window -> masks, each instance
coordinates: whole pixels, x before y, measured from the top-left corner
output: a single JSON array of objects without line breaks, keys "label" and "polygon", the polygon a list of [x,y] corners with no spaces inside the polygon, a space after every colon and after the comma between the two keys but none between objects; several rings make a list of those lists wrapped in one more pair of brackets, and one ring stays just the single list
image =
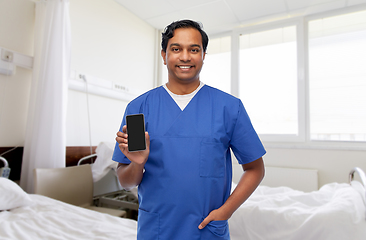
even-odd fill
[{"label": "window", "polygon": [[200,76],[201,81],[206,84],[219,89],[228,93],[232,92],[231,91],[231,36],[212,39],[209,40],[209,44],[207,49],[207,53],[205,57],[204,64]]},{"label": "window", "polygon": [[243,102],[255,128],[259,134],[268,134],[299,135],[298,117],[297,70],[297,27],[293,25],[264,30],[240,35],[239,44],[239,95]]},{"label": "window", "polygon": [[344,141],[366,141],[366,28],[366,11],[357,12],[309,21],[309,89],[310,111],[310,134],[311,140]]},{"label": "window", "polygon": [[294,19],[280,21],[233,30],[231,37],[223,37],[210,40],[204,65],[201,75],[201,80],[205,83],[213,86],[237,96],[242,100],[254,126],[263,141],[272,146],[321,147],[359,149],[365,149],[366,133],[366,9],[352,8],[337,10]]}]

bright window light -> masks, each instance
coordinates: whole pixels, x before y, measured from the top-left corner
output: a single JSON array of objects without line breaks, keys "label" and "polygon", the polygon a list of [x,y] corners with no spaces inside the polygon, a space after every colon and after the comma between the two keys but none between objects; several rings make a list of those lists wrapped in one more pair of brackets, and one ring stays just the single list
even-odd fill
[{"label": "bright window light", "polygon": [[219,89],[228,93],[230,93],[231,83],[231,38],[230,36],[224,37],[212,39],[209,40],[209,43],[203,66],[200,77],[201,81],[206,84]]},{"label": "bright window light", "polygon": [[260,134],[298,134],[298,116],[297,83],[297,53],[296,26],[291,26],[273,29],[266,31],[240,35],[240,65],[239,94],[256,130]]},{"label": "bright window light", "polygon": [[366,141],[366,41],[366,11],[315,20],[309,22],[309,86],[310,108],[310,130],[311,140],[344,141]]}]

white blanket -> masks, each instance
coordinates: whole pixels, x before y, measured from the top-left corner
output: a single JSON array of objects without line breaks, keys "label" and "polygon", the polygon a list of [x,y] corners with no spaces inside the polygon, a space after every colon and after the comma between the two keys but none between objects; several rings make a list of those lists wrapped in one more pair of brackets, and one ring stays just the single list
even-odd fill
[{"label": "white blanket", "polygon": [[318,191],[307,193],[297,191],[284,187],[272,188],[260,186],[252,195],[233,215],[229,220],[230,231],[232,240],[241,240],[245,239],[256,240],[303,240],[307,239],[312,240],[366,240],[365,200],[365,190],[359,182],[352,182],[353,187],[348,184],[340,184],[334,183],[325,185]]},{"label": "white blanket", "polygon": [[96,160],[91,166],[92,168],[93,182],[96,182],[103,178],[111,169],[115,171],[116,171],[118,163],[112,160],[113,153],[114,149],[114,143],[108,142],[100,142],[96,149],[97,156]]},{"label": "white blanket", "polygon": [[35,195],[29,194],[33,204],[23,207],[15,208],[9,211],[4,211],[0,212],[0,239],[3,240],[30,240],[39,239],[54,240],[58,239],[73,240],[90,240],[94,239],[101,240],[121,239],[128,240],[136,240],[137,222],[133,220],[115,217],[105,214],[75,206],[71,205],[39,195]]}]

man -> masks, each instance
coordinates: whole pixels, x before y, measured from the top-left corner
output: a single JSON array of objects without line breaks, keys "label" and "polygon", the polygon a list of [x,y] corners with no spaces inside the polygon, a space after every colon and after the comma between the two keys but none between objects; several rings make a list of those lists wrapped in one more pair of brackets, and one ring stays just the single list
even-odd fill
[{"label": "man", "polygon": [[[116,139],[116,144],[113,159],[119,162],[117,173],[122,187],[129,189],[139,185],[138,239],[194,240],[199,239],[230,239],[227,221],[233,213],[253,192],[264,176],[264,166],[262,158],[265,151],[240,100],[226,93],[203,84],[198,78],[204,61],[208,40],[207,36],[198,23],[188,20],[183,20],[171,23],[162,35],[162,49],[161,54],[168,71],[168,83],[164,86],[153,89],[133,100],[126,108],[125,115],[141,113],[145,115],[147,149],[139,152],[128,152],[128,143],[124,118]],[[244,173],[234,192],[230,195],[231,188],[232,170],[230,148],[243,167]]]}]

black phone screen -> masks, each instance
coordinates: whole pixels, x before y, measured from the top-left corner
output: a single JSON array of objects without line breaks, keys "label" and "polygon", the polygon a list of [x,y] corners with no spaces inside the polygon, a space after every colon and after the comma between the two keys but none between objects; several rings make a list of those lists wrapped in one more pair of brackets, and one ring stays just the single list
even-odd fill
[{"label": "black phone screen", "polygon": [[127,115],[126,118],[126,122],[128,138],[128,149],[130,152],[137,151],[141,151],[146,149],[145,129],[144,116],[143,114],[135,114],[133,115]]}]

